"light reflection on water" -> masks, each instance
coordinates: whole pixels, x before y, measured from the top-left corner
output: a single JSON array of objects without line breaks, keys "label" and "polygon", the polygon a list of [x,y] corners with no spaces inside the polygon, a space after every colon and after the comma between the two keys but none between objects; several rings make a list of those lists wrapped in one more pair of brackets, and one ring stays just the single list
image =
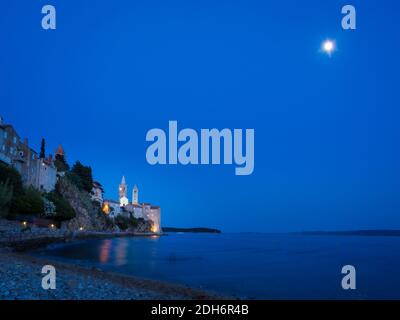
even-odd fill
[{"label": "light reflection on water", "polygon": [[127,259],[127,254],[128,240],[125,238],[119,240],[118,243],[116,247],[116,265],[118,266],[126,264],[127,262],[126,257]]},{"label": "light reflection on water", "polygon": [[100,245],[100,249],[99,260],[101,263],[107,263],[109,260],[111,247],[111,243],[112,243],[110,239],[104,239]]},{"label": "light reflection on water", "polygon": [[[332,299],[389,298],[400,298],[400,237],[313,236],[253,234],[171,234],[167,236],[102,239],[74,242],[64,245],[58,245],[37,251],[36,254],[87,265],[125,274],[180,283],[244,297],[269,299],[318,298]],[[343,291],[340,285],[342,277],[341,268],[347,264],[355,265],[357,272],[357,291]]]},{"label": "light reflection on water", "polygon": [[115,266],[119,266],[127,264],[127,252],[129,244],[129,240],[126,238],[120,238],[115,240],[109,239],[105,239],[100,241],[99,248],[100,246],[99,255],[99,262],[103,264],[107,264],[113,259]]}]

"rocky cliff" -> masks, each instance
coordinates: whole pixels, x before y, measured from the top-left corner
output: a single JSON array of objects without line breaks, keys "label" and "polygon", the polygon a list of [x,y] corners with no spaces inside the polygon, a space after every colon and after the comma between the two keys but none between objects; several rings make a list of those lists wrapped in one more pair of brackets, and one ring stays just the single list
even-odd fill
[{"label": "rocky cliff", "polygon": [[106,217],[101,213],[100,208],[93,203],[88,193],[79,189],[70,181],[65,177],[61,177],[58,182],[56,187],[58,193],[62,195],[70,204],[75,211],[76,217],[68,221],[63,222],[62,227],[74,231],[81,229],[88,231],[113,231],[114,226],[108,223]]},{"label": "rocky cliff", "polygon": [[[64,197],[75,211],[76,217],[68,221],[62,222],[62,229],[74,231],[82,230],[87,231],[121,231],[117,224],[103,213],[99,205],[92,201],[90,195],[86,192],[81,190],[76,186],[66,177],[60,177],[56,186],[57,192]],[[143,233],[150,232],[152,225],[150,221],[138,220],[135,227],[130,226],[126,231]]]}]

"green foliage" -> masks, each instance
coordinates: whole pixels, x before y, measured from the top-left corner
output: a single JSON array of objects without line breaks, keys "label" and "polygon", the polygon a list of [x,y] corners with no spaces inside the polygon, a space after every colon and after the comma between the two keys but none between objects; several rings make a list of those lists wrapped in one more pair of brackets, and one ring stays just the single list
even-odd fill
[{"label": "green foliage", "polygon": [[75,217],[76,215],[75,211],[67,200],[58,193],[53,191],[47,194],[46,197],[49,201],[53,202],[56,208],[56,214],[53,219],[59,220],[58,221],[69,220]]},{"label": "green foliage", "polygon": [[88,192],[91,192],[93,186],[93,182],[92,171],[91,167],[82,165],[79,161],[77,161],[72,168],[72,173],[79,177],[81,184],[81,189],[82,189]]},{"label": "green foliage", "polygon": [[45,157],[45,139],[43,138],[41,142],[40,155],[39,157],[42,159],[46,158]]},{"label": "green foliage", "polygon": [[1,163],[0,164],[0,182],[4,182],[8,181],[13,190],[13,195],[14,197],[22,194],[23,192],[23,186],[21,177],[17,170],[5,164]]},{"label": "green foliage", "polygon": [[43,199],[44,203],[44,209],[43,216],[47,218],[50,217],[54,217],[56,213],[56,208],[55,204],[51,201],[46,198],[48,197],[44,197]]},{"label": "green foliage", "polygon": [[0,163],[0,183],[7,183],[12,190],[12,197],[10,202],[8,206],[10,213],[15,214],[38,214],[43,213],[44,209],[44,205],[41,196],[40,192],[35,189],[31,187],[26,189],[23,188],[22,180],[20,174],[13,168],[7,165]]},{"label": "green foliage", "polygon": [[65,172],[69,170],[70,168],[67,162],[66,161],[64,156],[58,154],[55,158],[54,164],[57,169],[57,171],[61,172]]},{"label": "green foliage", "polygon": [[80,178],[76,173],[69,171],[70,172],[66,172],[65,176],[69,181],[70,182],[80,190],[83,190],[83,186],[82,182]]},{"label": "green foliage", "polygon": [[129,218],[128,218],[121,216],[117,216],[114,220],[115,224],[122,230],[127,230],[129,227]]},{"label": "green foliage", "polygon": [[94,201],[90,201],[92,202],[92,206],[97,210],[101,212],[101,205],[98,201],[92,200]]},{"label": "green foliage", "polygon": [[138,226],[139,220],[133,216],[132,212],[130,215],[129,222],[130,226],[134,228],[136,228]]},{"label": "green foliage", "polygon": [[42,214],[44,211],[44,203],[42,198],[41,193],[34,188],[30,187],[25,189],[23,194],[13,198],[11,209],[11,213],[22,214]]},{"label": "green foliage", "polygon": [[0,182],[0,217],[4,217],[8,215],[9,206],[13,195],[13,188],[12,188],[7,179],[7,181],[3,182],[5,181]]},{"label": "green foliage", "polygon": [[105,227],[108,228],[114,228],[115,224],[115,221],[111,218],[107,216],[104,216],[103,214],[103,216],[105,220]]},{"label": "green foliage", "polygon": [[138,223],[138,219],[136,219],[131,213],[129,218],[124,216],[118,215],[114,220],[115,224],[122,230],[126,230],[129,228],[133,228],[137,227]]}]

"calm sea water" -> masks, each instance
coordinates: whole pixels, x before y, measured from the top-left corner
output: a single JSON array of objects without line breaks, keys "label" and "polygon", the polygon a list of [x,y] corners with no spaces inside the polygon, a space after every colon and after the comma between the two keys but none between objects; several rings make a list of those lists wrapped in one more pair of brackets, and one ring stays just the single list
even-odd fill
[{"label": "calm sea water", "polygon": [[[124,274],[179,283],[245,298],[262,299],[400,299],[400,237],[321,236],[298,235],[246,234],[171,234],[160,237],[142,237],[89,240],[63,245],[55,245],[35,252],[34,254],[96,267]],[[354,265],[357,271],[356,290],[342,290],[341,285],[341,267],[348,264]]]}]

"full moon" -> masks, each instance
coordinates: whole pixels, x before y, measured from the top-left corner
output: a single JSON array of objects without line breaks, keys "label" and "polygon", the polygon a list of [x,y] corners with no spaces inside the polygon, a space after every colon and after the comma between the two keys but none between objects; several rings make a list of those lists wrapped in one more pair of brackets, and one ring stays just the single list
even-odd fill
[{"label": "full moon", "polygon": [[331,55],[331,54],[335,49],[335,45],[334,41],[328,39],[324,41],[322,47],[323,51],[329,55]]}]

